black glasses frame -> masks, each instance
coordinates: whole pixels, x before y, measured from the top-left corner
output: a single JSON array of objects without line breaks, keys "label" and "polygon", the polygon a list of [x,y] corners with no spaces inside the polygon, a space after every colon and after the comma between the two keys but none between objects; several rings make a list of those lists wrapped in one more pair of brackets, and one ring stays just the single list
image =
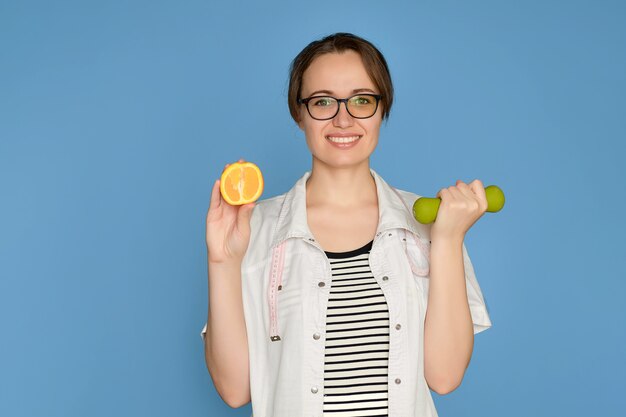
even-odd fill
[{"label": "black glasses frame", "polygon": [[[376,112],[380,101],[383,96],[378,94],[364,93],[358,93],[346,98],[341,99],[326,95],[313,96],[303,99],[298,97],[297,102],[300,104],[305,104],[307,111],[312,118],[316,120],[329,120],[335,117],[338,113],[342,102],[344,103],[347,111],[352,117],[359,119],[366,119],[372,117]],[[371,116],[363,117],[359,117],[352,114],[349,109],[347,105],[349,100],[356,96],[365,96],[374,97],[376,100],[375,109]],[[309,108],[309,104],[310,100],[317,98],[325,98],[323,97],[331,98],[338,103],[336,111],[331,117],[323,118],[317,118],[312,115]]]}]

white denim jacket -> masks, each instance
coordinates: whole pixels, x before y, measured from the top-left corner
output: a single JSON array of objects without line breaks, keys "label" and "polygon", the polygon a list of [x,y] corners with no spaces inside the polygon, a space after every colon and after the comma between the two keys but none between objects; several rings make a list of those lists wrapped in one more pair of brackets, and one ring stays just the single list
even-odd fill
[{"label": "white denim jacket", "polygon": [[[324,357],[326,312],[331,284],[331,267],[326,255],[308,228],[306,209],[306,181],[311,174],[308,170],[287,193],[257,202],[252,214],[250,242],[242,263],[242,294],[249,349],[250,383],[253,417],[321,417],[323,413]],[[429,284],[430,225],[419,224],[412,215],[412,205],[419,195],[391,187],[370,167],[377,189],[379,209],[379,222],[369,257],[372,273],[384,293],[389,311],[388,411],[390,417],[436,417],[437,413],[424,375],[423,336]],[[491,327],[489,314],[466,249],[463,244],[463,256],[468,300],[475,334]],[[200,333],[205,338],[206,324]]]}]

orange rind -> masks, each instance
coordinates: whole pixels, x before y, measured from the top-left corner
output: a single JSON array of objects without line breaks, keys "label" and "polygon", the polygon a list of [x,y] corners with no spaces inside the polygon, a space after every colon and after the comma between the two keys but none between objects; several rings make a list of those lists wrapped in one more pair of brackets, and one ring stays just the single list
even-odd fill
[{"label": "orange rind", "polygon": [[263,176],[258,166],[251,162],[236,162],[227,166],[222,173],[220,183],[220,191],[223,198],[229,205],[244,205],[255,201],[261,196],[264,186]]}]

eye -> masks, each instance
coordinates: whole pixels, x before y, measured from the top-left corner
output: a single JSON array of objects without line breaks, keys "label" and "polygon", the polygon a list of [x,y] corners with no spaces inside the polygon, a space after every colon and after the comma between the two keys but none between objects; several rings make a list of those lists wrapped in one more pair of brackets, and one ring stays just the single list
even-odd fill
[{"label": "eye", "polygon": [[372,100],[369,96],[365,96],[363,95],[361,96],[356,96],[351,99],[352,103],[356,105],[366,105],[371,103],[373,101]]},{"label": "eye", "polygon": [[320,98],[315,98],[311,101],[314,106],[325,107],[333,105],[334,101],[331,97],[318,97]]}]

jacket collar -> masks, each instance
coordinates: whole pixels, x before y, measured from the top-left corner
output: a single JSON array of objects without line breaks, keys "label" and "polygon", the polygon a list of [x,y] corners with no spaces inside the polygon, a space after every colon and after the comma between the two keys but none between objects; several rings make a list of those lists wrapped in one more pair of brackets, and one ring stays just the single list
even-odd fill
[{"label": "jacket collar", "polygon": [[[308,226],[306,207],[306,182],[312,172],[307,171],[285,195],[279,215],[277,224],[271,246],[274,247],[290,237],[314,238]],[[371,174],[374,178],[378,197],[379,219],[377,230],[377,235],[386,229],[401,228],[405,229],[417,235],[422,236],[418,230],[418,223],[413,217],[411,210],[396,190],[385,182],[371,167],[370,170]]]}]

